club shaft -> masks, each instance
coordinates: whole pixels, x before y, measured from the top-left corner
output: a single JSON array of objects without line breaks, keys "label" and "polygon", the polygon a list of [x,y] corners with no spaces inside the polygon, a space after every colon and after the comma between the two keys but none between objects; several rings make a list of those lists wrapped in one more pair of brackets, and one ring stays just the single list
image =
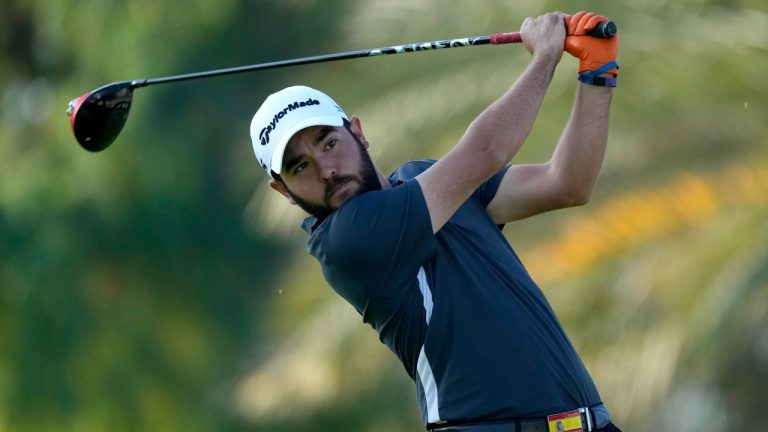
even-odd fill
[{"label": "club shaft", "polygon": [[173,76],[131,81],[133,88],[157,84],[226,75],[291,66],[302,65],[348,59],[433,50],[439,49],[492,44],[504,44],[521,42],[521,38],[518,32],[498,33],[489,35],[415,43],[370,49],[366,49],[306,57],[258,64],[222,69]]}]

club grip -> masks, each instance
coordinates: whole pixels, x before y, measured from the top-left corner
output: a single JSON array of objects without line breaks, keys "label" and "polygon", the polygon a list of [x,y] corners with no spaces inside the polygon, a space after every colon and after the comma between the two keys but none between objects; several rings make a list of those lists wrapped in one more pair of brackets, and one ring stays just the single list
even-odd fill
[{"label": "club grip", "polygon": [[510,32],[506,33],[496,33],[489,36],[490,42],[492,44],[499,44],[518,43],[522,42],[522,38],[520,32]]},{"label": "club grip", "polygon": [[601,38],[613,38],[617,32],[617,28],[616,24],[612,21],[603,21],[598,23],[594,29],[587,33],[591,36]]}]

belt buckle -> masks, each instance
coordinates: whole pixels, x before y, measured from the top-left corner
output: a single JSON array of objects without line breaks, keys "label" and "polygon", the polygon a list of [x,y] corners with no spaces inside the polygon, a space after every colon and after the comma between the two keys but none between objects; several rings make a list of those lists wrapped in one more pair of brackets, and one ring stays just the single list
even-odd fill
[{"label": "belt buckle", "polygon": [[577,431],[580,432],[584,431],[582,420],[582,412],[580,409],[554,414],[547,416],[548,432],[573,432]]}]

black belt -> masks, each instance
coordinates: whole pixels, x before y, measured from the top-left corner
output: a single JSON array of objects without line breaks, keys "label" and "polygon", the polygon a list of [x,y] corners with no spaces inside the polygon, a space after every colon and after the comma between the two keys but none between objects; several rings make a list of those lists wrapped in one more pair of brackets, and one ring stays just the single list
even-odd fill
[{"label": "black belt", "polygon": [[[426,428],[430,431],[441,432],[548,432],[548,423],[546,418],[539,418],[537,419],[526,419],[491,422],[484,422],[461,424],[431,424]],[[599,404],[592,407],[586,408],[580,408],[583,428],[583,431],[595,431],[604,428],[611,422],[611,418],[606,406],[603,404]]]}]

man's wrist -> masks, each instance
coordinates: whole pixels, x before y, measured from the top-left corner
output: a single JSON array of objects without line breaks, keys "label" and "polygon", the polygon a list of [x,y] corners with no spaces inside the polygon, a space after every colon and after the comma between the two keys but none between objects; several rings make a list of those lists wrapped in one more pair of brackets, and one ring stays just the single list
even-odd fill
[{"label": "man's wrist", "polygon": [[541,62],[547,64],[556,65],[560,60],[562,56],[562,51],[558,51],[554,49],[543,49],[533,53],[532,62]]},{"label": "man's wrist", "polygon": [[611,74],[603,74],[595,76],[588,74],[579,74],[577,78],[579,82],[590,85],[594,86],[611,87],[617,87],[617,78]]},{"label": "man's wrist", "polygon": [[611,61],[606,63],[594,70],[584,71],[578,75],[578,81],[587,84],[595,86],[612,87],[616,87],[617,83],[617,74],[611,73],[611,72],[619,67],[615,61]]}]

